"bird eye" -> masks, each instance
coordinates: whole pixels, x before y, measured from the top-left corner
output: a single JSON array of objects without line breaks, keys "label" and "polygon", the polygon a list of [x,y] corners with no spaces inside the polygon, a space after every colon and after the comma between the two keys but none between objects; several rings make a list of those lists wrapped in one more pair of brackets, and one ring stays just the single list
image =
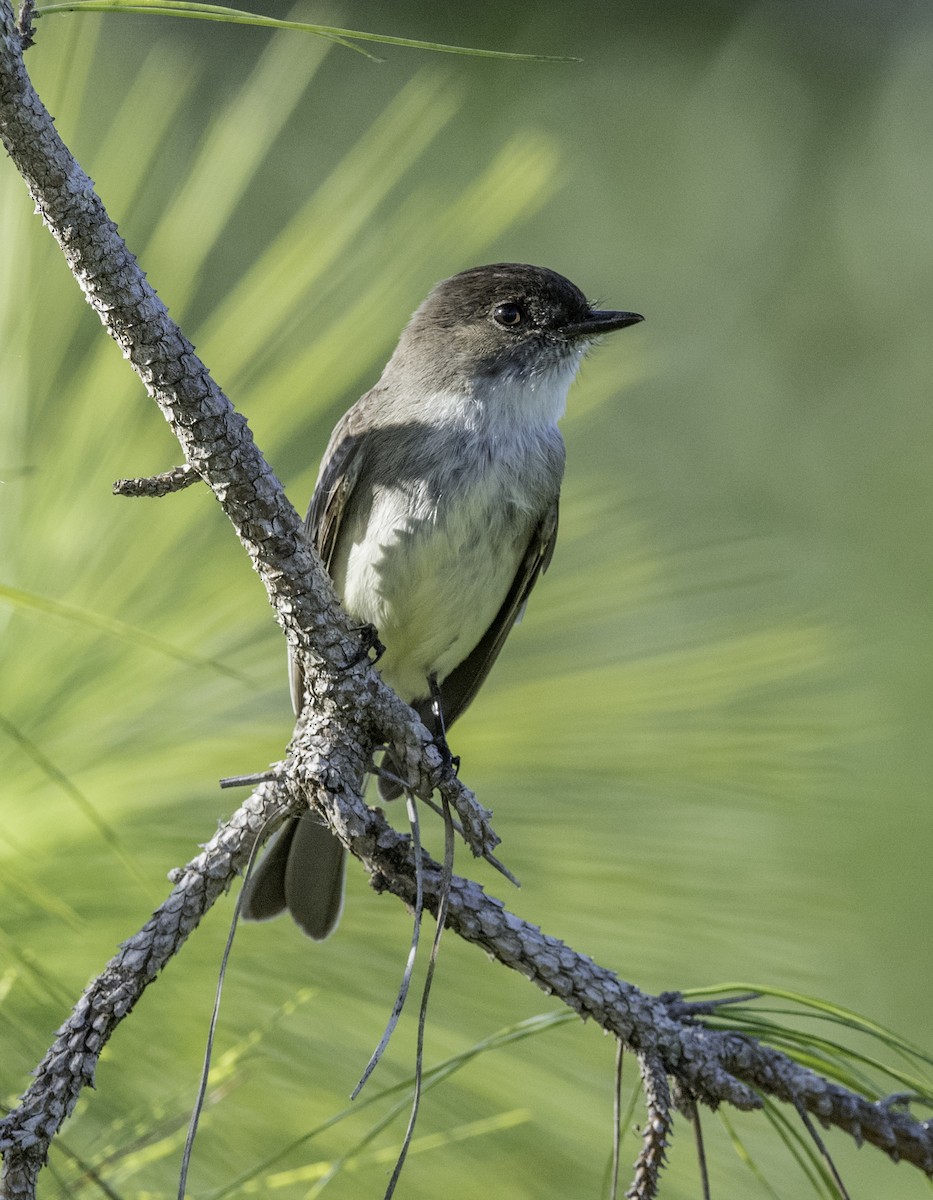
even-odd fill
[{"label": "bird eye", "polygon": [[521,325],[525,319],[525,315],[521,306],[516,303],[503,303],[494,308],[493,317],[496,322],[504,327],[515,328]]}]

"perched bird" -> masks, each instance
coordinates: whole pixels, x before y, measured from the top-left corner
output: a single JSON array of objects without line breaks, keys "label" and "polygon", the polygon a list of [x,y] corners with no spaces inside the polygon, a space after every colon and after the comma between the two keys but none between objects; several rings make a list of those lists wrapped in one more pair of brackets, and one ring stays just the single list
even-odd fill
[{"label": "perched bird", "polygon": [[[305,525],[350,616],[374,627],[385,650],[377,666],[384,680],[418,711],[426,725],[440,737],[471,703],[554,552],[565,450],[557,424],[582,358],[595,337],[642,321],[638,313],[595,310],[576,286],[553,270],[508,263],[475,267],[438,284],[412,316],[377,384],[353,405],[336,426],[323,459]],[[310,814],[287,822],[249,882],[243,916],[259,921],[287,908],[307,935],[321,940],[335,928],[342,908],[344,851],[333,835]],[[295,712],[302,705],[302,678],[294,661],[290,671]],[[397,784],[380,779],[383,796],[398,794]]]}]

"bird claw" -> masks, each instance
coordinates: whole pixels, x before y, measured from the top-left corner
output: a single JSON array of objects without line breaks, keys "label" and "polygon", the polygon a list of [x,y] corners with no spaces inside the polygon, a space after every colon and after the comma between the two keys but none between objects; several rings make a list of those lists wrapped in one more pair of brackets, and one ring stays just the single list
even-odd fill
[{"label": "bird claw", "polygon": [[[356,631],[360,637],[360,646],[357,652],[344,666],[344,670],[350,670],[366,659],[370,659],[374,665],[378,663],[385,652],[385,645],[379,640],[377,628],[369,622],[356,627]],[[370,657],[374,652],[374,657]]]}]

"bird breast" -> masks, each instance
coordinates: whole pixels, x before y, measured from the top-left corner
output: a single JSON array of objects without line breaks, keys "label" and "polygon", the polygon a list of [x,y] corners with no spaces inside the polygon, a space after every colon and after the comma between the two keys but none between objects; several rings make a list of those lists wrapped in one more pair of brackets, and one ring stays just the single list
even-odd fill
[{"label": "bird breast", "polygon": [[[440,682],[468,656],[491,625],[510,588],[539,521],[559,489],[563,463],[563,444],[555,425],[517,440],[462,433],[439,457],[435,446],[431,465],[395,481],[377,480],[360,487],[353,517],[344,522],[332,567],[335,583],[350,614],[375,626],[386,649],[379,668],[386,681],[409,703],[427,696],[426,678],[434,673]],[[447,462],[449,470],[436,471],[438,460]]]}]

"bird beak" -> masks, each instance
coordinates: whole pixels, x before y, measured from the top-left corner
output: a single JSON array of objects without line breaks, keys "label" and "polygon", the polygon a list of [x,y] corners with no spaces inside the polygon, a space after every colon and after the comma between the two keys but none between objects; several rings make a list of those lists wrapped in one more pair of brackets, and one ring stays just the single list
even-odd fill
[{"label": "bird beak", "polygon": [[591,310],[587,318],[581,322],[564,328],[563,333],[570,338],[584,337],[594,337],[638,323],[644,320],[644,316],[632,312]]}]

